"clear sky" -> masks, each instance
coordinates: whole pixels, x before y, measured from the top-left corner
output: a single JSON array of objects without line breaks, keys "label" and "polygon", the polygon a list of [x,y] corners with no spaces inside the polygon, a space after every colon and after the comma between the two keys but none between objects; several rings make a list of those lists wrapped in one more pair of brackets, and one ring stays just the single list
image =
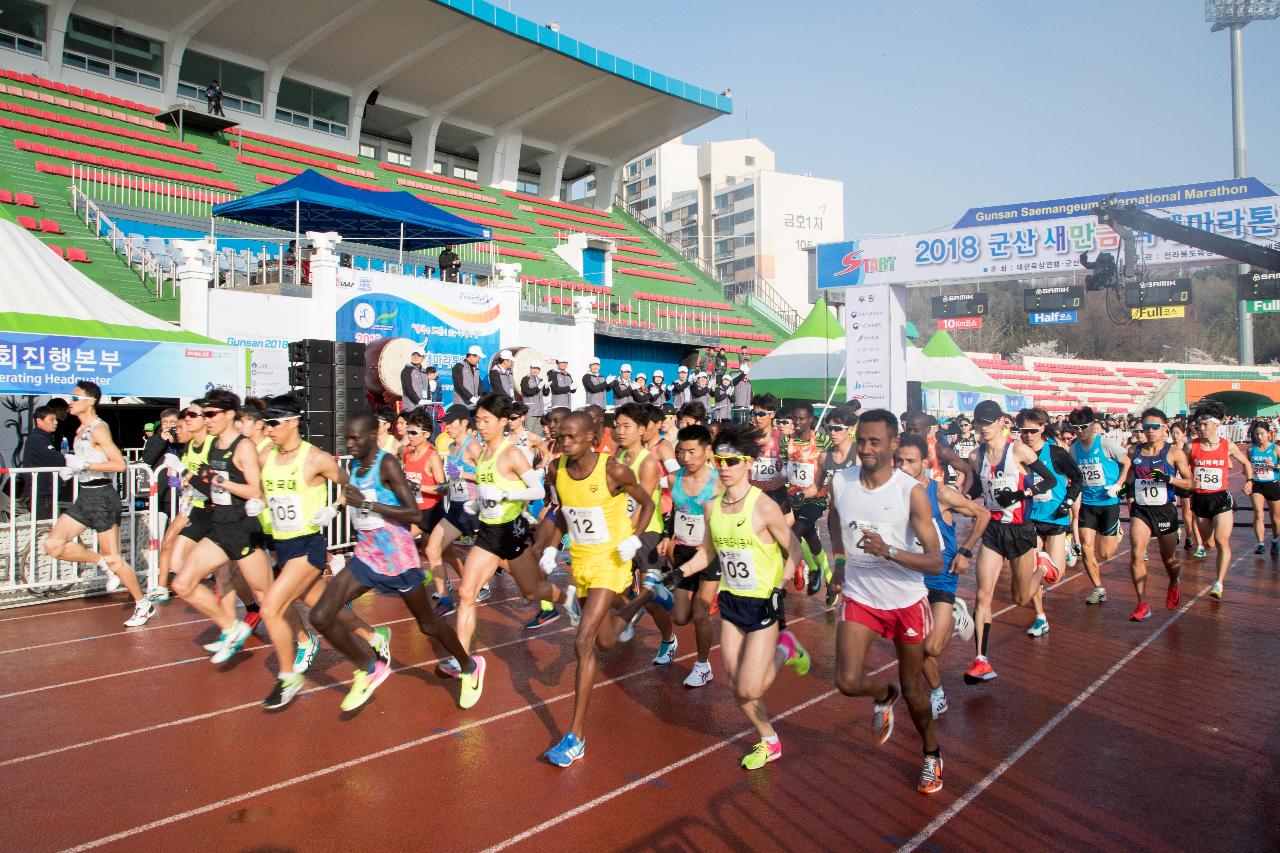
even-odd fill
[{"label": "clear sky", "polygon": [[[509,0],[512,11],[538,22],[559,21],[562,33],[712,91],[733,88],[734,111],[685,137],[690,143],[754,135],[776,151],[778,169],[843,180],[847,237],[929,230],[950,225],[969,207],[1189,183],[1232,176],[1228,33],[1210,34],[1202,0],[804,0]],[[1279,21],[1251,23],[1244,31],[1248,172],[1280,191],[1280,25]]]}]

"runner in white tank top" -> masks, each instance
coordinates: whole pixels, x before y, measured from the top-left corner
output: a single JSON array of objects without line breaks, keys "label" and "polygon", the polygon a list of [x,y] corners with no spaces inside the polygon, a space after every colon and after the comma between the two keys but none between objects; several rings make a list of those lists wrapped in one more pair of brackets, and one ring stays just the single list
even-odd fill
[{"label": "runner in white tank top", "polygon": [[[841,583],[843,592],[836,646],[836,687],[847,696],[868,696],[874,698],[873,723],[878,745],[886,742],[893,730],[893,706],[900,694],[906,699],[914,725],[923,739],[925,756],[918,789],[930,795],[942,789],[942,759],[932,726],[932,712],[923,677],[924,643],[932,622],[923,575],[940,573],[943,568],[939,539],[926,489],[893,465],[898,442],[898,421],[890,412],[881,409],[865,412],[859,421],[856,444],[860,465],[835,472],[831,477],[830,536],[836,559],[833,581]],[[892,640],[897,650],[901,687],[872,680],[865,671],[866,654],[877,635]]]}]

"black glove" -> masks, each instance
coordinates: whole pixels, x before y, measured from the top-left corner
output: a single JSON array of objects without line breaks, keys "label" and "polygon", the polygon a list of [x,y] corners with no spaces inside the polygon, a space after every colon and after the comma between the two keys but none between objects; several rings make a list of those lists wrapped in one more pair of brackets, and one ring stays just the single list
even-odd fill
[{"label": "black glove", "polygon": [[193,489],[207,497],[211,497],[213,484],[217,476],[216,471],[207,464],[202,464],[195,474],[189,479],[189,484]]},{"label": "black glove", "polygon": [[1020,491],[1005,488],[994,492],[994,496],[999,506],[1007,508],[1025,500],[1024,494]]},{"label": "black glove", "polygon": [[1128,483],[1126,483],[1121,485],[1117,492],[1116,497],[1120,500],[1125,500],[1129,498],[1129,493],[1130,491]]},{"label": "black glove", "polygon": [[1170,481],[1170,476],[1164,471],[1160,469],[1155,469],[1150,472],[1148,478],[1153,482],[1162,483],[1166,483]]},{"label": "black glove", "polygon": [[1054,507],[1050,515],[1051,518],[1057,518],[1065,516],[1069,516],[1073,503],[1074,502],[1068,499],[1063,501]]}]

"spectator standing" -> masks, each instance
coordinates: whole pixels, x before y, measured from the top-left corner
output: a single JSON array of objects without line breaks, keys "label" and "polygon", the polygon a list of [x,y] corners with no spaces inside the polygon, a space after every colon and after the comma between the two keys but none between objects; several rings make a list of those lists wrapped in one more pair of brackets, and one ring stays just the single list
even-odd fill
[{"label": "spectator standing", "polygon": [[715,354],[711,371],[714,376],[716,384],[718,385],[722,377],[727,374],[728,362],[726,349],[723,345],[718,348]]},{"label": "spectator standing", "polygon": [[403,367],[400,376],[402,391],[401,411],[406,414],[423,406],[424,402],[426,375],[424,367],[425,354],[424,350],[425,345],[411,352],[409,363]]},{"label": "spectator standing", "polygon": [[634,387],[631,375],[631,365],[623,363],[620,368],[618,377],[609,376],[607,380],[613,393],[615,409],[634,400]]},{"label": "spectator standing", "polygon": [[478,366],[480,359],[484,356],[482,348],[477,345],[472,345],[462,360],[455,364],[452,370],[452,376],[454,387],[454,403],[466,406],[473,411],[476,403],[482,392],[480,373]]},{"label": "spectator standing", "polygon": [[[142,450],[141,461],[154,471],[168,455],[178,456],[183,448],[178,433],[179,409],[170,408],[162,411],[157,431],[148,438]],[[171,499],[170,495],[173,484],[167,470],[157,473],[157,494],[160,510],[168,514]]]},{"label": "spectator standing", "polygon": [[712,392],[714,403],[712,414],[712,420],[725,420],[731,417],[733,390],[731,378],[726,374],[721,377],[719,383]]},{"label": "spectator standing", "polygon": [[547,412],[547,398],[550,393],[550,386],[541,374],[541,366],[535,362],[529,365],[529,373],[520,380],[520,400],[528,409],[526,420],[527,429],[540,436],[542,435],[541,419]]},{"label": "spectator standing", "polygon": [[[33,413],[33,427],[24,444],[20,468],[55,467],[60,468],[65,465],[64,455],[60,450],[56,434],[58,423],[56,412],[49,405],[36,407]],[[26,485],[28,498],[32,503],[31,510],[37,520],[51,520],[53,515],[53,498],[54,474],[50,472],[30,475]],[[72,494],[68,488],[67,495]]]},{"label": "spectator standing", "polygon": [[57,420],[57,426],[54,434],[58,448],[63,453],[69,452],[74,442],[79,424],[79,420],[70,416],[68,402],[61,398],[52,398],[47,405],[53,410]]},{"label": "spectator standing", "polygon": [[748,412],[750,412],[752,396],[751,383],[748,377],[751,365],[749,360],[739,362],[739,370],[732,380],[733,395],[732,404],[736,418],[742,422],[749,422]]},{"label": "spectator standing", "polygon": [[491,392],[501,394],[514,401],[515,395],[514,378],[512,370],[514,363],[514,356],[510,350],[504,349],[499,353],[496,361],[489,371],[489,388]]},{"label": "spectator standing", "polygon": [[218,80],[213,79],[203,92],[207,102],[207,113],[221,117],[225,117],[222,106],[222,101],[223,93]]},{"label": "spectator standing", "polygon": [[600,363],[598,357],[593,356],[589,366],[589,372],[583,375],[582,381],[586,397],[586,405],[597,405],[603,409],[607,403],[607,393],[609,384],[604,377],[600,375]]},{"label": "spectator standing", "polygon": [[670,399],[673,406],[678,410],[691,400],[690,390],[691,386],[689,378],[689,368],[682,364],[678,368],[676,381],[670,386]]},{"label": "spectator standing", "polygon": [[711,394],[712,390],[710,386],[708,374],[704,372],[699,372],[693,385],[690,390],[690,402],[700,404],[708,411],[711,407]]},{"label": "spectator standing", "polygon": [[664,370],[658,369],[653,372],[653,380],[650,384],[648,402],[654,405],[662,405],[667,400],[667,389],[664,382],[665,378]]},{"label": "spectator standing", "polygon": [[576,391],[572,383],[572,377],[568,370],[568,359],[558,359],[556,363],[557,368],[548,372],[548,380],[550,387],[551,404],[553,408],[563,407],[572,409],[572,396]]},{"label": "spectator standing", "polygon": [[443,280],[452,282],[456,282],[460,280],[461,261],[451,245],[446,245],[438,257],[438,266]]}]

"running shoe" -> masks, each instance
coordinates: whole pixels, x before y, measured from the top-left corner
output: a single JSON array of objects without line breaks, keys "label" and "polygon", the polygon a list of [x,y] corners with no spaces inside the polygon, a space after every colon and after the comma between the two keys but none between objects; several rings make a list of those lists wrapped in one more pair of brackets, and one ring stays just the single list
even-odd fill
[{"label": "running shoe", "polygon": [[1274,537],[1270,547],[1270,556],[1280,556],[1280,539],[1274,539]]},{"label": "running shoe", "polygon": [[876,701],[873,706],[873,732],[875,736],[875,742],[877,746],[883,745],[889,738],[893,732],[894,724],[893,706],[899,697],[899,689],[895,684],[889,684],[889,696],[883,701]]},{"label": "running shoe", "polygon": [[995,679],[997,675],[987,659],[980,655],[973,660],[970,668],[965,672],[963,676],[965,683],[972,685],[978,684]]},{"label": "running shoe", "polygon": [[944,691],[941,687],[930,692],[931,712],[933,719],[937,719],[949,710],[946,696]]},{"label": "running shoe", "polygon": [[374,629],[374,640],[370,644],[381,661],[389,666],[391,658],[390,649],[391,629],[386,626],[379,626]]},{"label": "running shoe", "polygon": [[543,756],[551,764],[558,767],[569,767],[573,762],[582,758],[585,752],[585,740],[579,738],[571,732],[565,734],[558,744],[546,751]]},{"label": "running shoe", "polygon": [[296,650],[293,671],[300,675],[308,671],[316,658],[320,647],[320,639],[318,635],[308,631],[308,642],[304,644],[298,643]]},{"label": "running shoe", "polygon": [[818,569],[812,569],[808,571],[807,584],[807,595],[811,596],[815,595],[821,590],[822,582],[822,572]]},{"label": "running shoe", "polygon": [[380,660],[375,662],[373,672],[368,672],[362,669],[355,672],[351,689],[340,705],[340,711],[345,712],[351,712],[364,704],[371,698],[374,691],[390,674],[390,668]]},{"label": "running shoe", "polygon": [[1096,587],[1085,600],[1085,604],[1092,606],[1101,605],[1107,601],[1107,595],[1105,589],[1101,587]]},{"label": "running shoe", "polygon": [[1065,561],[1067,568],[1073,568],[1076,564],[1079,558],[1074,545],[1070,540],[1069,536],[1066,551]]},{"label": "running shoe", "polygon": [[653,595],[652,600],[666,611],[671,611],[674,606],[674,597],[671,592],[662,582],[660,574],[645,575],[644,585],[653,591]]},{"label": "running shoe", "polygon": [[1185,540],[1184,546],[1184,550],[1189,551],[1193,550],[1193,541],[1189,535]]},{"label": "running shoe", "polygon": [[475,666],[473,672],[461,676],[461,687],[459,699],[459,706],[463,709],[470,709],[477,704],[483,692],[484,680],[486,669],[485,659],[477,655],[471,656]]},{"label": "running shoe", "polygon": [[171,596],[170,590],[164,586],[157,586],[150,589],[146,596],[147,600],[154,602],[161,603],[169,601]]},{"label": "running shoe", "polygon": [[1041,637],[1050,632],[1050,627],[1046,617],[1041,615],[1037,615],[1033,623],[1026,631],[1027,635],[1033,637]]},{"label": "running shoe", "polygon": [[1170,610],[1176,609],[1180,603],[1180,583],[1176,580],[1168,588],[1166,596],[1166,608]]},{"label": "running shoe", "polygon": [[477,592],[476,599],[476,603],[482,603],[487,601],[491,598],[492,592],[489,586],[485,585]]},{"label": "running shoe", "polygon": [[957,597],[953,603],[953,620],[955,632],[966,642],[972,641],[975,630],[975,625],[966,602],[961,598]]},{"label": "running shoe", "polygon": [[450,657],[436,666],[437,674],[443,677],[456,678],[460,678],[462,674],[460,665],[456,658]]},{"label": "running shoe", "polygon": [[713,672],[709,661],[704,662],[696,662],[691,671],[682,684],[687,688],[698,688],[709,684],[713,679]]},{"label": "running shoe", "polygon": [[1056,584],[1061,574],[1056,566],[1055,566],[1047,552],[1041,551],[1037,553],[1037,567],[1043,570],[1045,583],[1051,585]]},{"label": "running shoe", "polygon": [[1207,552],[1204,546],[1201,545],[1196,547],[1192,555],[1193,558],[1202,559],[1207,556]]},{"label": "running shoe", "polygon": [[554,608],[550,610],[540,610],[523,627],[528,630],[535,630],[558,620],[561,617],[559,611]]},{"label": "running shoe", "polygon": [[790,654],[784,663],[792,668],[798,676],[806,675],[810,671],[811,663],[811,657],[805,648],[791,631],[787,630],[782,633],[789,637],[792,647]]},{"label": "running shoe", "polygon": [[136,601],[133,613],[129,619],[123,624],[127,627],[139,627],[143,625],[156,615],[156,610],[152,602],[146,600]]},{"label": "running shoe", "polygon": [[833,607],[837,605],[839,601],[841,593],[841,589],[832,585],[829,581],[828,581],[825,602],[827,607]]},{"label": "running shoe", "polygon": [[634,638],[635,632],[635,626],[643,615],[645,611],[641,609],[633,616],[628,624],[619,634],[618,641],[624,643],[629,642]]},{"label": "running shoe", "polygon": [[108,569],[106,570],[105,593],[113,593],[119,590],[122,584],[120,579],[116,573]]},{"label": "running shoe", "polygon": [[741,761],[741,766],[747,770],[753,770],[760,769],[766,764],[780,759],[782,755],[780,740],[775,740],[774,744],[769,744],[762,740],[753,747],[752,751],[746,754]]},{"label": "running shoe", "polygon": [[444,618],[452,614],[456,611],[456,607],[451,597],[447,595],[440,598],[434,609],[434,615],[438,618]]},{"label": "running shoe", "polygon": [[1223,587],[1221,582],[1214,581],[1209,591],[1209,595],[1217,600],[1221,600],[1223,595]]},{"label": "running shoe", "polygon": [[221,648],[226,639],[227,633],[225,632],[221,632],[216,640],[202,645],[203,650],[211,654],[217,651]]},{"label": "running shoe", "polygon": [[653,660],[653,664],[659,666],[668,665],[673,662],[678,646],[678,639],[674,634],[670,641],[663,640],[660,644],[659,649]]},{"label": "running shoe", "polygon": [[279,709],[288,705],[302,689],[304,685],[303,675],[296,673],[291,674],[277,679],[271,692],[264,702],[264,708],[271,710]]},{"label": "running shoe", "polygon": [[1254,550],[1254,555],[1265,555],[1267,548],[1264,542],[1259,542],[1256,546]]},{"label": "running shoe", "polygon": [[925,755],[918,790],[925,794],[933,794],[942,790],[943,786],[942,772],[943,768],[943,760],[940,756]]},{"label": "running shoe", "polygon": [[261,621],[261,616],[260,612],[255,610],[256,611],[247,611],[245,616],[242,621],[249,626],[251,631],[259,625]]},{"label": "running shoe", "polygon": [[1139,602],[1130,616],[1130,620],[1140,622],[1145,621],[1151,617],[1152,613],[1149,606],[1144,602]]},{"label": "running shoe", "polygon": [[568,585],[565,590],[566,601],[564,607],[566,613],[572,626],[576,629],[579,624],[581,619],[581,606],[577,594],[576,585]]},{"label": "running shoe", "polygon": [[240,650],[252,632],[251,628],[245,621],[238,621],[228,634],[221,646],[211,657],[211,663],[219,665],[228,661]]}]

